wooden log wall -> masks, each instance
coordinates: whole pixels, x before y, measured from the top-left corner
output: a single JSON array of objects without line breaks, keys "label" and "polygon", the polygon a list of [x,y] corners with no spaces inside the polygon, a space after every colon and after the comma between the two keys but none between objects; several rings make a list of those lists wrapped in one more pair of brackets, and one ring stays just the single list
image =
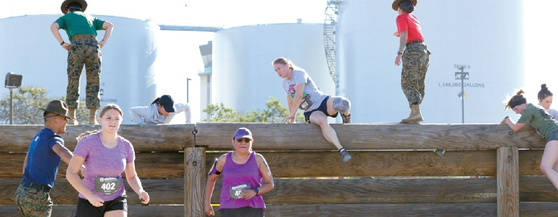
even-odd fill
[{"label": "wooden log wall", "polygon": [[[205,216],[203,209],[203,195],[206,174],[215,159],[232,148],[231,140],[233,132],[239,127],[249,127],[254,135],[254,149],[266,158],[275,179],[276,190],[263,195],[267,205],[266,216],[554,216],[558,205],[558,192],[539,170],[544,140],[531,129],[513,133],[507,126],[491,124],[479,125],[376,125],[370,124],[332,125],[338,133],[341,142],[353,156],[353,161],[343,164],[333,146],[324,140],[318,126],[307,124],[199,123],[195,125],[158,125],[144,126],[126,125],[121,127],[120,134],[131,141],[137,151],[136,166],[145,188],[152,197],[150,206],[141,206],[134,192],[129,189],[129,216]],[[0,185],[4,186],[0,192],[0,216],[14,216],[15,210],[13,194],[21,179],[21,169],[29,141],[43,126],[0,126],[0,156]],[[51,195],[56,205],[52,216],[74,216],[77,193],[64,178],[66,165],[62,163],[55,187]],[[84,131],[97,129],[93,126],[69,126],[64,138],[71,151],[75,146],[75,137]],[[217,205],[220,192],[219,179],[211,202]],[[428,149],[449,149],[442,158]]]}]

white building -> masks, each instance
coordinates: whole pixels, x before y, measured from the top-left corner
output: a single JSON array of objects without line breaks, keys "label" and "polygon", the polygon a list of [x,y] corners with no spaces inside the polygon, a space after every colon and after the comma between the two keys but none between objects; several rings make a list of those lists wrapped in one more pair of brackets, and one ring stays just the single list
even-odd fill
[{"label": "white building", "polygon": [[[115,25],[115,32],[107,44],[102,50],[101,101],[101,106],[110,103],[116,103],[125,111],[125,123],[130,123],[128,109],[133,106],[147,105],[156,98],[157,85],[162,85],[155,82],[155,64],[157,57],[157,35],[159,31],[159,26],[153,22],[114,16],[96,16],[99,18],[109,21]],[[50,25],[61,15],[30,15],[0,19],[0,28],[6,30],[0,36],[0,40],[7,43],[0,43],[0,73],[12,72],[23,75],[22,86],[44,87],[50,97],[58,98],[66,95],[67,79],[67,51],[60,47],[50,30]],[[80,101],[84,101],[85,95],[86,74],[84,68],[80,82]],[[69,42],[65,31],[59,30],[66,42]],[[4,95],[10,91],[0,87],[0,95]],[[104,35],[104,31],[98,31],[98,39]]]},{"label": "white building", "polygon": [[[523,1],[519,0],[505,1],[501,0],[489,1],[475,0],[469,1],[448,0],[444,1],[419,1],[413,13],[420,20],[426,43],[432,53],[430,57],[430,65],[426,78],[426,92],[421,108],[426,123],[462,123],[462,102],[458,95],[461,91],[461,80],[456,80],[456,65],[465,65],[469,76],[464,82],[464,91],[466,95],[464,102],[464,123],[496,123],[502,121],[505,115],[503,102],[507,94],[524,85],[524,72]],[[337,34],[337,71],[341,77],[340,91],[352,101],[352,120],[359,123],[378,122],[397,122],[409,115],[408,103],[402,91],[400,82],[401,66],[397,67],[394,63],[400,40],[392,35],[397,31],[395,20],[398,13],[391,9],[391,1],[382,3],[366,0],[346,0],[341,3]]]},{"label": "white building", "polygon": [[225,29],[216,32],[213,43],[213,69],[211,77],[211,103],[218,103],[223,102],[225,106],[241,112],[255,110],[262,110],[266,108],[265,102],[270,100],[270,96],[280,100],[287,107],[286,94],[282,86],[282,79],[276,73],[271,63],[278,57],[286,57],[299,67],[305,69],[321,90],[326,93],[335,94],[335,88],[332,79],[329,75],[324,54],[322,35],[323,31],[323,24],[310,24],[297,23],[293,24],[279,24],[248,26]]}]

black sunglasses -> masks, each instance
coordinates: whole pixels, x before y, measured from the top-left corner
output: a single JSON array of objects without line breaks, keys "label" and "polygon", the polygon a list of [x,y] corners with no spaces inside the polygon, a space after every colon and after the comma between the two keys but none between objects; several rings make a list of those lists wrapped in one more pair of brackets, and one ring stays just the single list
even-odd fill
[{"label": "black sunglasses", "polygon": [[244,141],[245,143],[249,143],[253,140],[249,138],[239,138],[241,139],[236,139],[237,143],[238,141],[239,143]]}]

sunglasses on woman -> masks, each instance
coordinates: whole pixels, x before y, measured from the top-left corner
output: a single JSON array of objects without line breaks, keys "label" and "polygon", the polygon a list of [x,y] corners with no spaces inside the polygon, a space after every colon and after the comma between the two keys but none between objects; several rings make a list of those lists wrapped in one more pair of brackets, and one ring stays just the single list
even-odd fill
[{"label": "sunglasses on woman", "polygon": [[241,139],[236,139],[236,141],[240,143],[244,141],[246,143],[250,143],[251,141],[251,139],[249,138],[239,138]]}]

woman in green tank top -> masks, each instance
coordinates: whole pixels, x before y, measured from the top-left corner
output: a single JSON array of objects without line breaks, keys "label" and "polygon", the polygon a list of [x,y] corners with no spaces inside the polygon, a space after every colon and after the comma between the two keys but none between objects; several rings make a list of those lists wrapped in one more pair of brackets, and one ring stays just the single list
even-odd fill
[{"label": "woman in green tank top", "polygon": [[547,142],[544,151],[541,161],[540,169],[542,173],[546,175],[548,179],[552,182],[554,186],[558,189],[558,173],[554,168],[558,161],[558,136],[558,121],[551,116],[543,107],[529,103],[527,103],[526,98],[522,95],[525,91],[519,90],[516,95],[511,98],[505,107],[506,109],[510,108],[517,114],[522,114],[516,124],[507,115],[501,123],[507,124],[514,132],[519,130],[526,125],[530,125],[544,137]]}]

